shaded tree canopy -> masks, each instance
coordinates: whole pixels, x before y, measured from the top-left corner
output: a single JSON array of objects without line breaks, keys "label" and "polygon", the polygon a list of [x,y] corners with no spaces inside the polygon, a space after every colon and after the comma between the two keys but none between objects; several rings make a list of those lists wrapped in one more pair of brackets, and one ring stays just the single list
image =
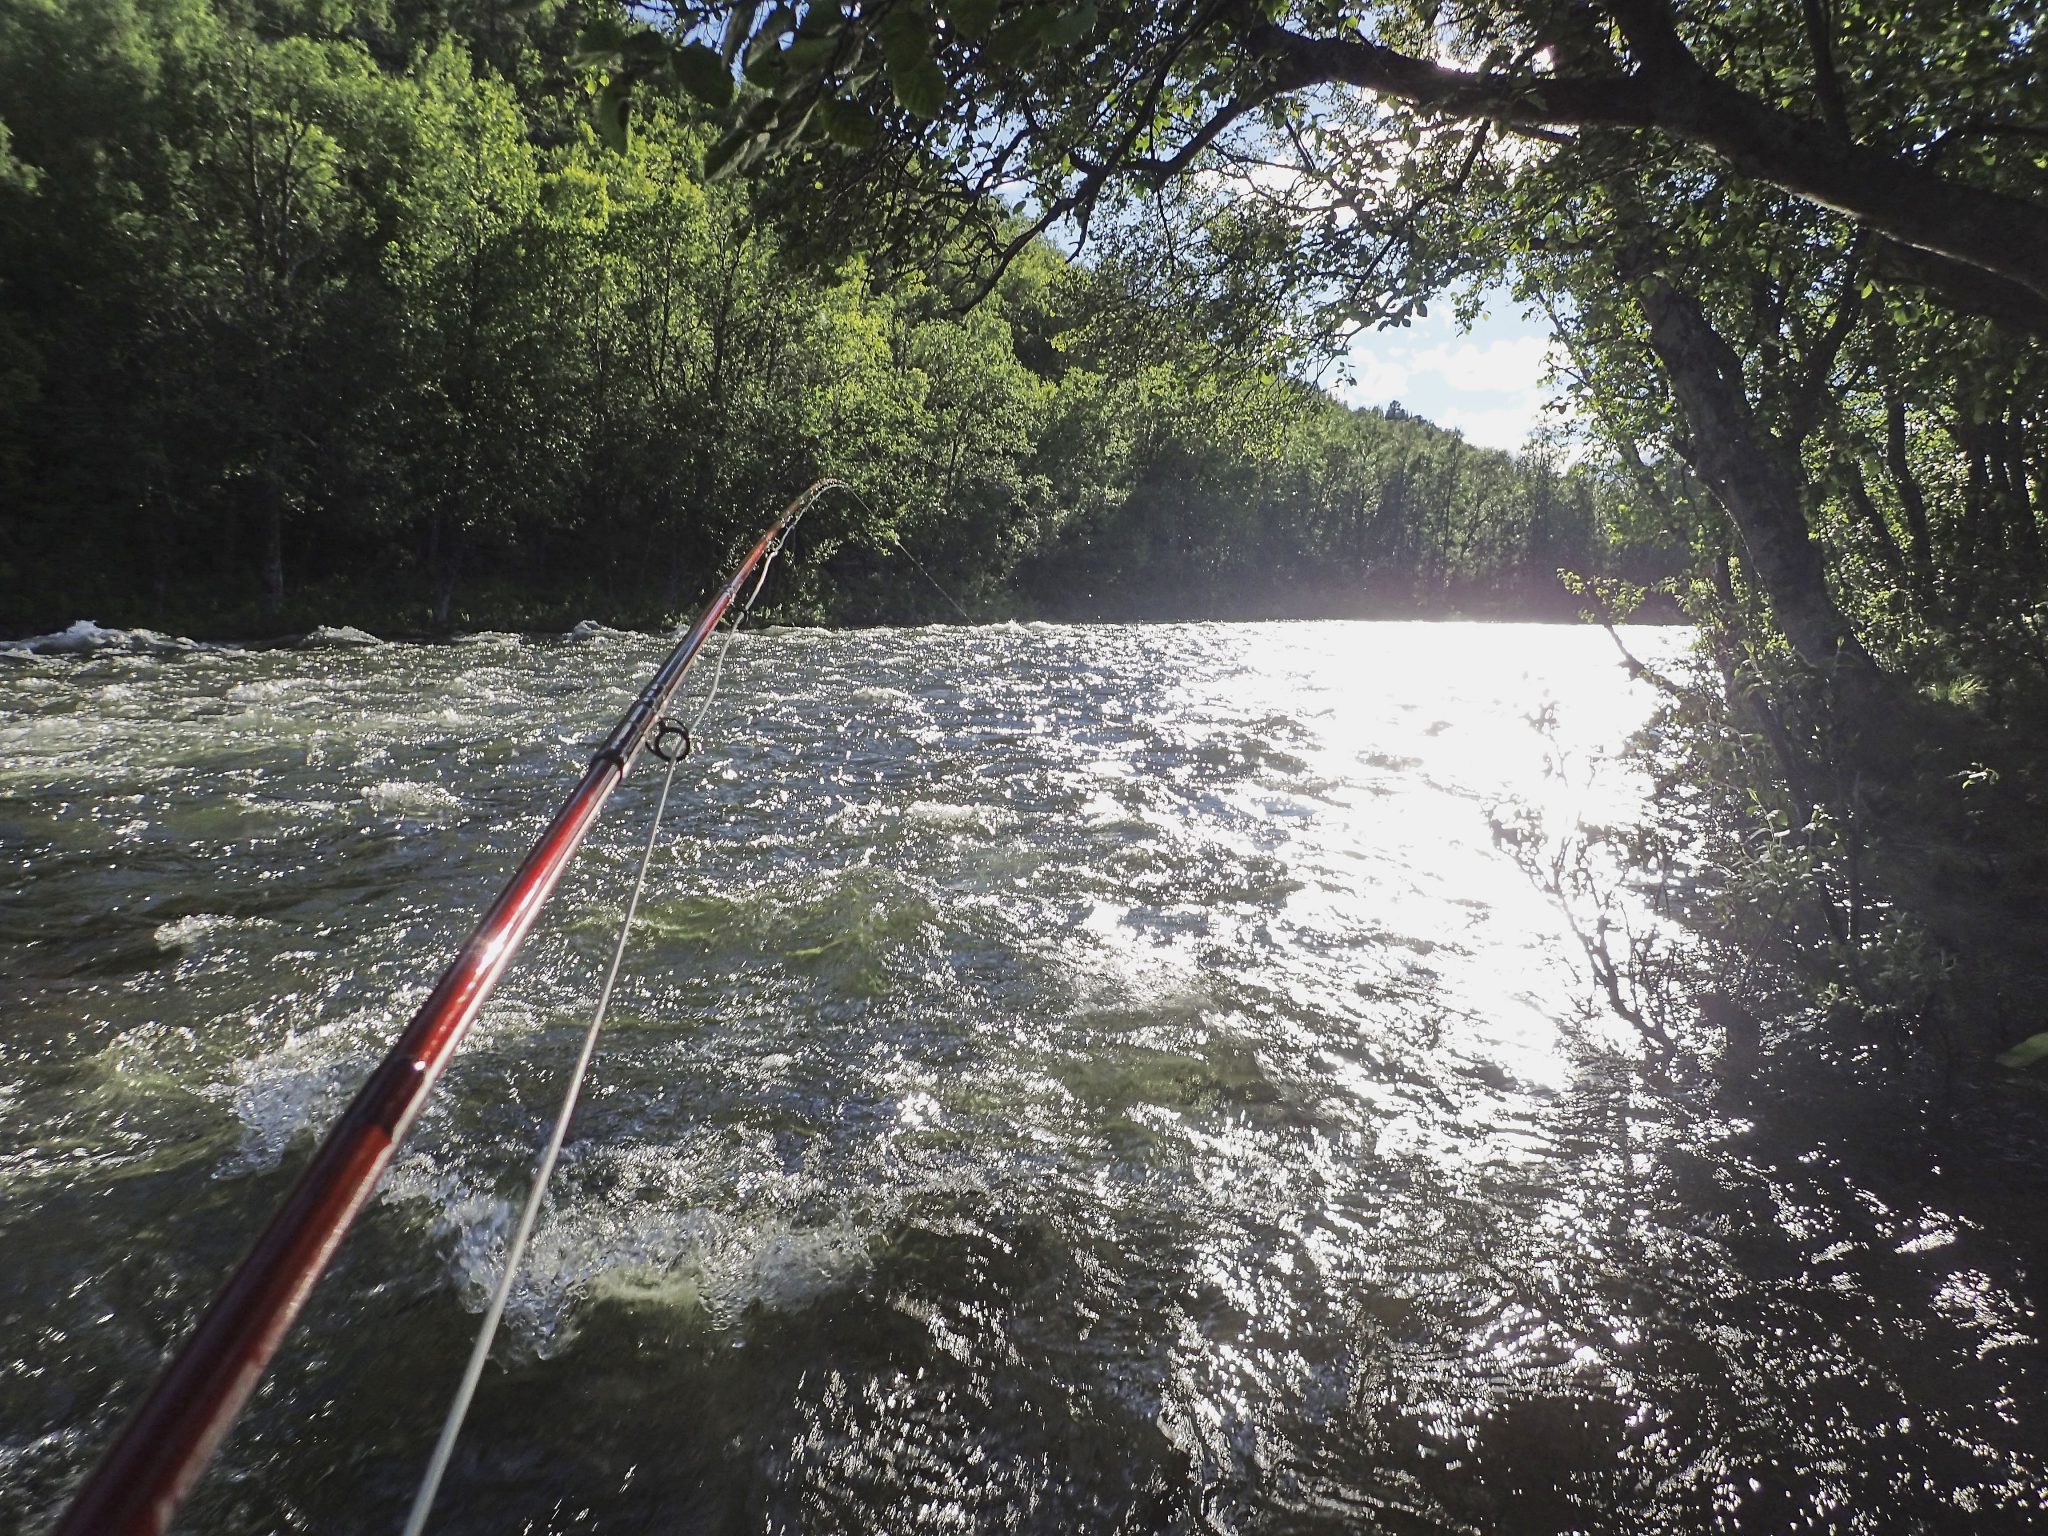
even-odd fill
[{"label": "shaded tree canopy", "polygon": [[1877,666],[1830,581],[1815,527],[1828,493],[1803,459],[1872,337],[1899,327],[1945,331],[1944,356],[1910,382],[1928,404],[2020,370],[2048,315],[2048,180],[2035,104],[2048,95],[2031,6],[1931,10],[1891,0],[1716,4],[1650,0],[1059,3],[835,2],[806,5],[677,6],[661,32],[598,29],[592,49],[618,129],[635,83],[673,76],[724,111],[726,131],[708,159],[713,170],[759,164],[798,199],[810,229],[927,240],[981,254],[984,282],[1044,231],[1140,248],[1183,310],[1220,316],[1219,336],[1292,354],[1329,352],[1361,326],[1406,321],[1448,286],[1505,283],[1551,306],[1597,417],[1618,453],[1658,441],[1708,483],[1738,536],[1745,578],[1802,661],[1867,692]]},{"label": "shaded tree canopy", "polygon": [[1670,576],[1691,559],[1690,522],[1649,531],[1640,508],[1686,494],[1675,482],[1647,496],[1614,466],[1484,451],[1424,422],[1348,408],[1259,359],[1225,353],[1189,315],[1200,285],[1177,289],[1143,261],[1074,263],[1045,241],[1026,241],[980,308],[963,313],[951,274],[974,263],[972,248],[928,242],[930,267],[871,239],[802,244],[786,213],[809,182],[704,177],[717,129],[693,103],[642,89],[625,135],[605,64],[668,50],[670,39],[559,9],[145,0],[0,2],[0,613],[17,634],[79,618],[261,635],[342,619],[382,630],[661,620],[705,586],[760,509],[825,472],[858,482],[872,510],[820,509],[781,592],[794,612],[854,621],[953,613],[894,553],[904,545],[976,614],[1190,617],[1569,609],[1557,567]]},{"label": "shaded tree canopy", "polygon": [[[1616,157],[1696,152],[1705,164],[1840,213],[1868,234],[1894,268],[1957,306],[2040,328],[2048,314],[2048,208],[2041,203],[2044,80],[2035,6],[1928,7],[1858,0],[1715,4],[1662,0],[1378,0],[1023,3],[1015,0],[834,0],[816,5],[673,5],[667,53],[611,24],[598,29],[586,58],[616,65],[621,82],[667,70],[718,106],[732,100],[726,62],[741,66],[745,84],[713,168],[805,146],[837,143],[858,157],[877,188],[956,193],[955,216],[969,223],[1022,193],[1033,220],[1006,248],[1066,217],[1086,225],[1107,198],[1195,170],[1213,150],[1243,166],[1287,166],[1321,186],[1348,231],[1428,248],[1414,206],[1462,191],[1490,143],[1499,162],[1519,169],[1599,148]],[[1447,133],[1464,145],[1440,156],[1430,141]],[[1436,275],[1426,259],[1407,271],[1414,280]]]}]

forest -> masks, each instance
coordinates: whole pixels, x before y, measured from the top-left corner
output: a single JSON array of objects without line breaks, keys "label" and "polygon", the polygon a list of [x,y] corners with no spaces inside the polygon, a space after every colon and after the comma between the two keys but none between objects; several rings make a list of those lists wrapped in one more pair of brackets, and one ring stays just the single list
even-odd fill
[{"label": "forest", "polygon": [[1074,262],[1033,238],[978,305],[952,266],[874,241],[807,249],[760,181],[705,179],[714,114],[676,93],[641,101],[629,141],[606,142],[579,54],[591,15],[553,6],[456,11],[375,3],[239,6],[204,0],[7,0],[0,31],[0,503],[13,509],[0,558],[0,625],[22,634],[90,616],[206,635],[264,636],[344,621],[392,633],[665,621],[712,583],[732,544],[778,502],[822,473],[846,477],[866,502],[812,520],[783,610],[843,622],[954,617],[1156,618],[1575,611],[1557,569],[1668,577],[1688,561],[1690,528],[1646,515],[1626,477],[1550,450],[1507,456],[1391,409],[1351,410],[1304,380],[1284,345],[1219,337],[1141,289],[1127,264]]}]

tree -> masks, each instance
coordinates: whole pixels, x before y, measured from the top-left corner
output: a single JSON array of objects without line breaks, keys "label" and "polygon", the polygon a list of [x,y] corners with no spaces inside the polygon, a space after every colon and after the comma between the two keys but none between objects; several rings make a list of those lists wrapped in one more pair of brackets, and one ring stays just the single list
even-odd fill
[{"label": "tree", "polygon": [[[1839,256],[1853,243],[1857,283],[1886,283],[2011,334],[2048,335],[2048,186],[2025,107],[2047,88],[2029,6],[1932,13],[1897,2],[1713,5],[1687,0],[1509,0],[1448,6],[1416,0],[1028,5],[881,0],[865,6],[677,6],[669,34],[683,79],[722,99],[732,83],[703,63],[712,34],[745,79],[713,164],[742,165],[780,152],[790,184],[817,178],[820,161],[846,159],[869,194],[836,202],[845,217],[897,226],[908,203],[945,213],[927,223],[949,239],[973,231],[997,266],[1054,224],[1127,238],[1133,209],[1175,186],[1180,220],[1157,219],[1160,262],[1202,268],[1212,288],[1244,290],[1247,270],[1331,317],[1321,334],[1412,316],[1449,279],[1544,274],[1565,296],[1620,291],[1636,306],[1622,344],[1650,348],[1678,405],[1674,439],[1727,509],[1778,623],[1808,665],[1867,679],[1872,668],[1829,587],[1799,454],[1812,424],[1778,422],[1781,402],[1757,397],[1712,299],[1744,247],[1714,240],[1684,198],[1740,204],[1748,231],[1785,216]],[[1576,262],[1556,261],[1556,225],[1579,226]],[[1003,199],[1022,187],[1032,216],[1011,226]],[[613,88],[651,72],[621,50]],[[1608,245],[1596,249],[1582,231],[1601,222]]]},{"label": "tree", "polygon": [[[859,620],[953,613],[900,556],[907,544],[948,593],[991,615],[1022,606],[1178,615],[1359,612],[1364,605],[1483,601],[1548,580],[1530,561],[1605,560],[1597,537],[1577,552],[1534,533],[1542,472],[1475,451],[1423,423],[1345,411],[1278,367],[1313,344],[1319,323],[1264,279],[1288,259],[1290,224],[1281,207],[1216,207],[1200,238],[1228,272],[1166,259],[1110,220],[1087,266],[1043,240],[1025,243],[968,314],[976,249],[929,230],[930,265],[878,236],[839,251],[779,218],[799,192],[844,209],[873,199],[861,176],[789,158],[778,177],[706,181],[702,164],[720,132],[699,110],[566,69],[567,25],[547,6],[515,15],[467,4],[273,4],[245,13],[200,0],[18,0],[0,9],[0,476],[9,511],[0,580],[9,625],[51,628],[82,612],[208,632],[265,633],[343,617],[373,628],[663,619],[712,580],[760,507],[825,472],[855,480],[869,501],[821,506],[790,563],[799,611]],[[615,76],[671,44],[616,18],[582,49]],[[979,208],[1006,244],[1029,222]],[[1088,567],[1071,590],[1051,574],[1069,558]]]},{"label": "tree", "polygon": [[[1690,0],[1501,0],[1448,7],[1416,0],[1212,1],[879,0],[862,6],[671,5],[675,71],[709,100],[726,101],[731,90],[700,38],[714,30],[751,85],[717,158],[727,164],[828,142],[880,156],[873,168],[904,175],[908,155],[932,155],[973,203],[1027,180],[1041,216],[1009,249],[1061,217],[1087,218],[1111,188],[1183,174],[1246,125],[1311,133],[1333,90],[1356,92],[1377,105],[1383,145],[1421,128],[1567,148],[1586,133],[1622,134],[1642,148],[1694,147],[1734,173],[1847,215],[1915,277],[1963,309],[1993,309],[2037,327],[2048,314],[2048,216],[2026,141],[2039,127],[2020,114],[2043,84],[2030,7],[2008,3],[1954,14],[1890,3],[1721,6]],[[612,49],[621,79],[648,78],[666,64],[656,49]]]},{"label": "tree", "polygon": [[394,231],[383,267],[404,322],[393,360],[405,480],[416,515],[434,625],[446,627],[474,537],[487,526],[505,531],[521,507],[545,495],[553,479],[536,448],[542,439],[549,367],[537,258],[541,181],[516,103],[503,83],[473,77],[466,56],[446,43],[427,57],[418,73],[416,106],[408,116],[405,166],[395,188]]}]

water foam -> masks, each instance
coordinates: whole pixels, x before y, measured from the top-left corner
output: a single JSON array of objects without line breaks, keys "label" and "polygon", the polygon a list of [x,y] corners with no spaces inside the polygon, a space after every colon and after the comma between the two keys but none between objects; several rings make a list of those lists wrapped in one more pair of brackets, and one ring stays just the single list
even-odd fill
[{"label": "water foam", "polygon": [[[719,1330],[733,1329],[756,1310],[794,1312],[860,1280],[880,1224],[843,1207],[816,1208],[828,1191],[814,1179],[769,1166],[773,1148],[710,1135],[680,1146],[571,1145],[508,1302],[505,1322],[517,1348],[546,1359],[571,1346],[585,1310],[603,1303],[656,1308]],[[424,1151],[402,1157],[385,1183],[390,1199],[427,1205],[430,1233],[446,1250],[445,1273],[468,1310],[482,1312],[502,1272],[517,1198],[483,1191]],[[746,1192],[742,1209],[726,1207],[734,1190]]]},{"label": "water foam", "polygon": [[385,643],[378,637],[352,626],[336,626],[320,625],[302,637],[295,645],[300,650],[361,648],[378,646]]},{"label": "water foam", "polygon": [[199,912],[157,925],[153,935],[158,948],[167,952],[179,950],[194,952],[211,948],[217,935],[238,930],[275,927],[269,920],[257,918],[238,918],[227,915]]},{"label": "water foam", "polygon": [[125,629],[102,626],[90,619],[80,619],[61,631],[0,643],[0,651],[48,655],[92,656],[104,653],[139,655],[177,655],[222,648],[144,628]]},{"label": "water foam", "polygon": [[360,797],[379,813],[415,820],[442,820],[460,815],[463,804],[453,793],[438,785],[402,780],[389,780],[362,787]]}]

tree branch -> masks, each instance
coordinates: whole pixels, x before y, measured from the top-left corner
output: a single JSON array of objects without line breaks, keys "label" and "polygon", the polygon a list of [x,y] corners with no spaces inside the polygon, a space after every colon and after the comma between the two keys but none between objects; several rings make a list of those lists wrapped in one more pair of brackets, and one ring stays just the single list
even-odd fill
[{"label": "tree branch", "polygon": [[1793,441],[1804,440],[1819,420],[1829,376],[1842,347],[1861,317],[1861,269],[1865,238],[1859,233],[1845,254],[1834,314],[1825,332],[1809,352],[1804,372],[1790,395],[1788,408],[1789,434]]},{"label": "tree branch", "polygon": [[1210,118],[1181,148],[1168,158],[1140,157],[1127,163],[1126,169],[1140,176],[1154,189],[1186,169],[1224,133],[1244,117],[1270,103],[1276,94],[1272,89],[1266,89],[1249,96],[1235,98]]},{"label": "tree branch", "polygon": [[1826,0],[1802,0],[1805,26],[1814,69],[1814,89],[1824,120],[1833,131],[1844,138],[1852,136],[1846,102],[1834,61],[1831,39],[1832,23]]},{"label": "tree branch", "polygon": [[1309,37],[1276,25],[1254,25],[1244,36],[1248,52],[1265,62],[1279,93],[1342,84],[1444,117],[1491,120],[1513,129],[1610,128],[1657,131],[1712,151],[1740,173],[1846,215],[1897,244],[1932,253],[1949,263],[1928,278],[1945,292],[1970,267],[2048,300],[2048,209],[2035,202],[1951,180],[1926,166],[1854,142],[1826,127],[1777,109],[1712,76],[1682,47],[1659,0],[1607,0],[1642,67],[1630,74],[1550,76],[1452,69],[1361,38]]}]

